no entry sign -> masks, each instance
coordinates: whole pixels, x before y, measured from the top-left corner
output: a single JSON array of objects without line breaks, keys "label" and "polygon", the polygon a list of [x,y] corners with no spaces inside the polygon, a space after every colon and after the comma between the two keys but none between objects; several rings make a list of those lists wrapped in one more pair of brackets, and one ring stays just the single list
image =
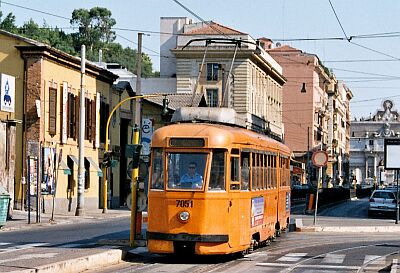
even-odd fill
[{"label": "no entry sign", "polygon": [[312,157],[312,161],[313,165],[318,167],[322,167],[326,165],[328,161],[328,154],[324,151],[317,151],[313,153]]}]

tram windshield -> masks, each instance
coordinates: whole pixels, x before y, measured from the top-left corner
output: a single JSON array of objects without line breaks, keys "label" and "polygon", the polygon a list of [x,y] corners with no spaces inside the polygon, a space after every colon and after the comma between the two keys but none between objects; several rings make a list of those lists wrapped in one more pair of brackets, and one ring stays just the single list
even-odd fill
[{"label": "tram windshield", "polygon": [[207,153],[177,153],[167,153],[167,163],[168,177],[167,184],[169,189],[201,189],[203,188],[205,173],[207,158]]}]

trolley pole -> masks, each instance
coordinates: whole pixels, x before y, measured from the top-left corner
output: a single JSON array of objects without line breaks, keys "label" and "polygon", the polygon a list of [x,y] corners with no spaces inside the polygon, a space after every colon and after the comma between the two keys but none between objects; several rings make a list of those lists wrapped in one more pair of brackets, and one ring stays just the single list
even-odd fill
[{"label": "trolley pole", "polygon": [[75,214],[76,216],[80,216],[84,214],[84,181],[85,177],[84,174],[85,170],[84,165],[84,142],[85,120],[85,45],[81,45],[81,79],[80,102],[80,113],[79,136],[78,144],[79,148],[79,157],[78,178],[77,201],[76,213]]},{"label": "trolley pole", "polygon": [[[136,71],[137,76],[136,81],[136,96],[140,96],[141,94],[141,75],[142,45],[142,37],[143,33],[138,33],[138,39],[137,60],[137,64],[136,68],[137,72]],[[140,129],[141,125],[141,106],[142,102],[141,98],[136,99],[135,108],[135,122],[136,124]]]},{"label": "trolley pole", "polygon": [[[136,221],[136,217],[137,205],[136,207],[137,199],[137,184],[139,173],[139,166],[135,166],[132,170],[132,176],[131,174],[132,179],[131,184],[132,182],[131,189],[131,197],[132,202],[131,207],[131,218],[130,237],[130,246],[133,247],[135,246]],[[139,142],[139,132],[138,127],[135,127],[133,133],[133,144],[138,146]]]}]

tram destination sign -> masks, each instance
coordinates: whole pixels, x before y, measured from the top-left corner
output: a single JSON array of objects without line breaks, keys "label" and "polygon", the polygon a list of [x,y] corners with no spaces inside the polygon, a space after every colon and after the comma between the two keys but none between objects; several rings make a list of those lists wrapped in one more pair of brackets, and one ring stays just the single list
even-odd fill
[{"label": "tram destination sign", "polygon": [[173,147],[204,147],[205,145],[205,140],[202,138],[171,138],[170,141],[170,146]]},{"label": "tram destination sign", "polygon": [[384,139],[384,159],[385,169],[390,170],[400,170],[400,139],[396,138],[388,138]]}]

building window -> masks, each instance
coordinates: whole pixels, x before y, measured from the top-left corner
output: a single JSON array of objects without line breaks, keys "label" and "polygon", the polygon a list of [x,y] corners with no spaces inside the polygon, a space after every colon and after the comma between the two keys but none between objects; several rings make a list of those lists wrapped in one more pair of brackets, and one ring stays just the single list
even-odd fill
[{"label": "building window", "polygon": [[90,163],[85,157],[84,164],[85,172],[84,189],[86,190],[90,188]]},{"label": "building window", "polygon": [[77,137],[77,129],[78,125],[77,124],[79,121],[78,97],[71,93],[68,93],[67,114],[67,137],[70,138],[76,139]]},{"label": "building window", "polygon": [[49,88],[49,134],[53,136],[56,134],[56,130],[57,112],[57,89],[55,88]]},{"label": "building window", "polygon": [[94,141],[95,139],[96,125],[96,113],[95,102],[96,101],[85,98],[85,124],[86,122],[85,129],[85,139],[90,141]]},{"label": "building window", "polygon": [[219,64],[215,63],[208,63],[207,66],[207,81],[216,81],[218,80],[218,76]]},{"label": "building window", "polygon": [[209,107],[217,107],[218,105],[218,89],[206,89],[207,98],[207,102]]},{"label": "building window", "polygon": [[369,140],[369,145],[374,145],[374,140]]}]

